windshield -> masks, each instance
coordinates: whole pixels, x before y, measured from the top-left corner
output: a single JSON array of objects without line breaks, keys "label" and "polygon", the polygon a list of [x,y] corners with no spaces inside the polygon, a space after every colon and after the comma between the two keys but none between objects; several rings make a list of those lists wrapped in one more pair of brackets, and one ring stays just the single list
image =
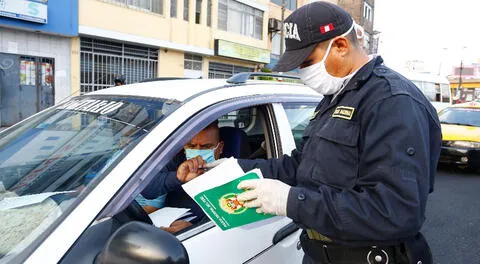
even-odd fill
[{"label": "windshield", "polygon": [[105,96],[84,96],[45,111],[0,134],[0,223],[0,262],[13,257],[31,243],[59,217],[65,213],[81,192],[87,190],[97,182],[156,125],[179,104],[175,102],[167,102],[157,99]]},{"label": "windshield", "polygon": [[476,126],[480,127],[480,109],[470,108],[448,108],[440,112],[439,115],[440,122],[446,124],[452,124],[472,126]]}]

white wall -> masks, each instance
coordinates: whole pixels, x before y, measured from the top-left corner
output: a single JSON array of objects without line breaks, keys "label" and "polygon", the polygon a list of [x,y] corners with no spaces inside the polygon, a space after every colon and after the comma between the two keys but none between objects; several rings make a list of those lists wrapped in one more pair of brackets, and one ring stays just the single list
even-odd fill
[{"label": "white wall", "polygon": [[55,103],[59,102],[64,98],[71,94],[70,85],[70,38],[42,34],[33,32],[23,31],[5,28],[0,28],[0,52],[42,57],[53,58],[55,59]]}]

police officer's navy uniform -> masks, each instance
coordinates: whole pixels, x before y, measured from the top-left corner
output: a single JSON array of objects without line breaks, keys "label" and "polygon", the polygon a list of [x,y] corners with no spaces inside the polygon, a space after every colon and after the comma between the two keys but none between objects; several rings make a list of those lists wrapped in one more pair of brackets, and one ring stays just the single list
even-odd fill
[{"label": "police officer's navy uniform", "polygon": [[[361,67],[337,95],[326,95],[318,106],[305,131],[302,144],[288,156],[269,160],[239,160],[240,164],[244,170],[260,168],[265,177],[277,179],[291,186],[286,209],[287,216],[304,229],[300,239],[305,254],[304,263],[329,263],[336,264],[387,263],[394,264],[407,263],[424,264],[433,262],[428,245],[419,231],[425,219],[425,211],[428,193],[432,191],[441,144],[441,133],[438,117],[435,110],[419,89],[411,82],[382,64],[382,57],[376,57]],[[319,1],[304,6],[294,11],[285,21],[286,51],[275,68],[279,71],[288,71],[300,65],[314,49],[317,43],[330,40],[351,30],[354,21],[346,11],[330,3]]]},{"label": "police officer's navy uniform", "polygon": [[[302,146],[292,152],[291,156],[265,161],[240,160],[240,165],[246,170],[256,167],[260,168],[266,177],[276,178],[292,186],[288,198],[287,215],[306,230],[302,236],[302,244],[307,255],[316,255],[317,251],[326,247],[327,255],[330,248],[349,248],[351,257],[357,256],[350,247],[361,248],[359,255],[366,255],[356,263],[368,263],[366,256],[374,246],[384,249],[391,259],[397,250],[403,249],[390,246],[400,246],[417,235],[424,221],[427,196],[433,189],[434,178],[440,151],[441,137],[440,126],[435,109],[414,84],[382,64],[382,57],[376,57],[361,68],[332,102],[333,95],[325,97],[318,106],[304,134]],[[383,261],[370,263],[385,263],[386,257],[380,254]],[[371,252],[372,259],[378,256]]]}]

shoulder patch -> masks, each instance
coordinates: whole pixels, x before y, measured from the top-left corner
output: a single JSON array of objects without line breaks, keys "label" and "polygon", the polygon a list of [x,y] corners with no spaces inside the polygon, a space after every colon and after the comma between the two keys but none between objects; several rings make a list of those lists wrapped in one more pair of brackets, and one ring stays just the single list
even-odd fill
[{"label": "shoulder patch", "polygon": [[348,120],[351,120],[355,111],[355,108],[346,106],[337,106],[335,110],[332,115],[332,117],[336,118],[340,118]]},{"label": "shoulder patch", "polygon": [[316,111],[311,115],[309,120],[311,121],[311,120],[315,119],[319,112],[320,111]]}]

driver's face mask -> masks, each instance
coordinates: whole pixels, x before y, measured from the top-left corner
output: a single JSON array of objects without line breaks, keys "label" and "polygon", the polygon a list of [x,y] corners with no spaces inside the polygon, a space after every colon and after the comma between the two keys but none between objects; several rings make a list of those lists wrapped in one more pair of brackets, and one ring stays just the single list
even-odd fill
[{"label": "driver's face mask", "polygon": [[201,156],[203,160],[207,163],[210,163],[216,160],[215,157],[215,153],[219,145],[219,143],[217,143],[217,145],[212,149],[185,149],[186,157],[186,159],[189,159],[194,158],[198,156]]}]

